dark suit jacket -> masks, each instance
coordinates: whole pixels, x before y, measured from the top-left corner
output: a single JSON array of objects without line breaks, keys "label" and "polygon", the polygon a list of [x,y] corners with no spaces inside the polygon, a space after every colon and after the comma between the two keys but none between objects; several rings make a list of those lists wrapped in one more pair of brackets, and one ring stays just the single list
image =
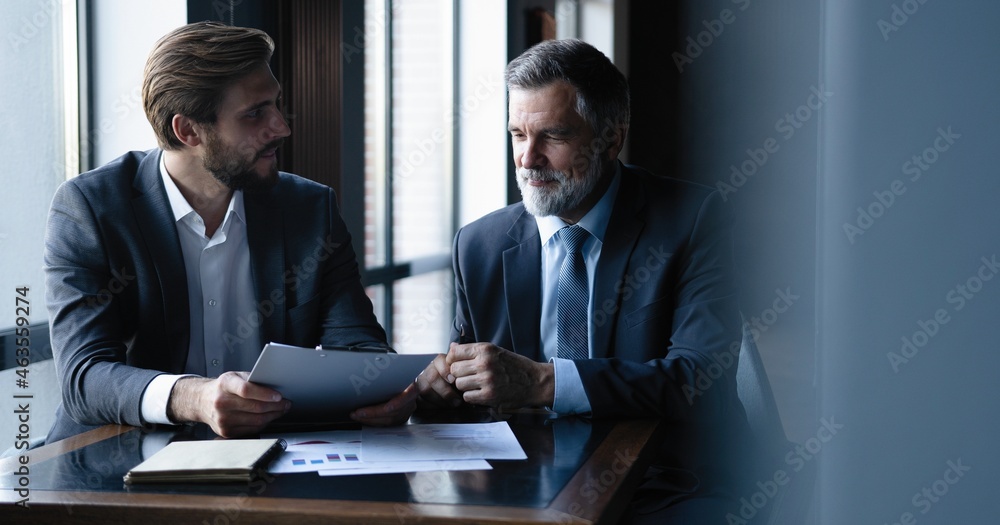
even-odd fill
[{"label": "dark suit jacket", "polygon": [[[104,166],[61,184],[54,197],[47,222],[44,258],[51,338],[57,373],[62,389],[62,402],[48,442],[76,433],[91,425],[111,423],[142,425],[140,403],[145,386],[159,373],[183,373],[189,345],[188,293],[184,263],[175,223],[159,171],[160,150],[129,153]],[[264,193],[246,193],[244,197],[252,275],[260,320],[259,348],[269,341],[304,346],[385,342],[385,333],[377,322],[361,284],[350,236],[339,214],[334,193],[331,188],[282,172],[276,186]]]},{"label": "dark suit jacket", "polygon": [[[594,283],[594,358],[575,362],[595,417],[660,417],[672,421],[672,427],[660,463],[693,471],[715,465],[728,470],[727,455],[747,433],[746,419],[735,389],[736,360],[742,335],[734,274],[732,216],[717,192],[701,185],[654,176],[638,168],[622,166],[621,183],[607,229]],[[487,341],[536,360],[540,359],[541,252],[540,239],[534,218],[518,203],[489,214],[461,229],[456,236],[453,251],[457,299],[454,341],[463,326],[466,340]]]}]

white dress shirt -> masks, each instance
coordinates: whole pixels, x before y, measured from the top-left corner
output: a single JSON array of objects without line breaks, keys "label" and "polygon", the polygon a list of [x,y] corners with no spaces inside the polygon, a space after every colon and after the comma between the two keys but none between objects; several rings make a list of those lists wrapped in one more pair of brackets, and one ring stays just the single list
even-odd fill
[{"label": "white dress shirt", "polygon": [[161,153],[160,172],[175,220],[185,267],[189,302],[190,340],[184,375],[162,374],[153,379],[144,391],[141,407],[143,420],[150,423],[171,423],[166,414],[170,392],[178,379],[187,375],[216,377],[227,371],[246,371],[252,368],[261,350],[259,343],[259,328],[262,320],[257,308],[250,266],[250,257],[242,191],[234,191],[222,224],[211,237],[207,237],[204,221],[186,200],[166,170],[164,157]]},{"label": "white dress shirt", "polygon": [[[555,395],[552,410],[560,414],[585,414],[590,412],[591,406],[584,389],[577,369],[572,360],[557,358],[557,286],[560,269],[566,256],[566,252],[557,232],[568,224],[556,216],[534,217],[540,233],[542,274],[542,295],[540,329],[542,354],[554,364],[555,378]],[[611,184],[597,204],[577,223],[591,234],[582,247],[582,252],[587,269],[589,294],[588,303],[588,355],[593,358],[593,300],[594,278],[606,231],[620,183],[621,171],[619,163]]]}]

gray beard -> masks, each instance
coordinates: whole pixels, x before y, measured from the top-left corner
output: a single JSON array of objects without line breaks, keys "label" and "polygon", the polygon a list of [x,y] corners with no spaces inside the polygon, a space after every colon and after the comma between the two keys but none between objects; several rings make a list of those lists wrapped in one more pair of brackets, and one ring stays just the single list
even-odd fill
[{"label": "gray beard", "polygon": [[[536,169],[518,168],[516,178],[525,208],[529,213],[536,217],[557,216],[576,207],[592,192],[600,178],[601,170],[601,165],[598,158],[592,158],[587,169],[586,176],[581,179],[570,179],[564,172],[548,169]],[[557,181],[558,185],[555,189],[540,188],[531,186],[527,183],[529,179],[549,181]]]}]

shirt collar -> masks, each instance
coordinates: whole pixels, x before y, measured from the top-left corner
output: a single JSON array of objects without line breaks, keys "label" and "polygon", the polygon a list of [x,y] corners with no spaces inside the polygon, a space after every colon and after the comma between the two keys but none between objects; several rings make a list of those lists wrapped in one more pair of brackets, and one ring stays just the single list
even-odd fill
[{"label": "shirt collar", "polygon": [[[165,155],[161,151],[159,162],[159,169],[160,173],[174,217],[175,222],[179,222],[186,217],[196,213],[189,203],[180,191],[176,184],[169,175],[165,165]],[[230,200],[226,213],[226,218],[223,223],[228,222],[229,215],[233,213],[245,224],[244,202],[242,189],[233,192],[233,196]]]},{"label": "shirt collar", "polygon": [[[612,181],[602,197],[588,213],[577,223],[602,243],[613,208],[620,184],[621,174],[621,163],[617,162]],[[543,217],[535,217],[540,236],[541,243],[543,247],[557,231],[568,225],[556,215]]]}]

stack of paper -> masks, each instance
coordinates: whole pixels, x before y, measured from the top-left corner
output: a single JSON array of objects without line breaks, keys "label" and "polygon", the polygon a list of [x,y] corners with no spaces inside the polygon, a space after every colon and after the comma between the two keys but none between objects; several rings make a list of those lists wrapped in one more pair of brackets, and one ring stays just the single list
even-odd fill
[{"label": "stack of paper", "polygon": [[279,437],[288,443],[286,451],[270,466],[271,473],[316,472],[325,476],[415,472],[437,470],[488,470],[492,468],[486,459],[526,459],[525,454],[506,422],[481,424],[443,424],[409,425],[397,427],[366,427],[361,431],[338,431],[285,434]]}]

